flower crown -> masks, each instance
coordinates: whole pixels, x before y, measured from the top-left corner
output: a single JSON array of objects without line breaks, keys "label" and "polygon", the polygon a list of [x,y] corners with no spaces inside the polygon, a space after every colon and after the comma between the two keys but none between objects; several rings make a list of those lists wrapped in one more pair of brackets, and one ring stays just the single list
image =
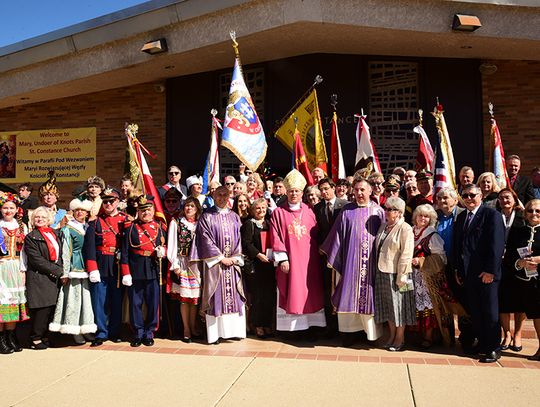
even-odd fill
[{"label": "flower crown", "polygon": [[10,192],[0,192],[0,207],[4,205],[7,202],[12,202],[16,205],[19,206],[21,202],[19,196]]}]

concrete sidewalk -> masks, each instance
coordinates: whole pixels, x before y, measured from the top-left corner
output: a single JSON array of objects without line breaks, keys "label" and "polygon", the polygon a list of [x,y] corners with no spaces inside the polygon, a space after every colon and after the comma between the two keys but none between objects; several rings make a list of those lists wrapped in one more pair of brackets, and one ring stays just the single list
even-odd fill
[{"label": "concrete sidewalk", "polygon": [[[540,362],[528,362],[522,354],[505,355],[498,364],[481,365],[470,359],[451,354],[408,351],[396,354],[379,349],[346,349],[330,345],[287,344],[283,342],[248,340],[228,341],[216,346],[157,339],[154,347],[131,348],[126,344],[107,344],[97,349],[86,346],[34,351],[29,350],[0,358],[0,406],[157,406],[161,405],[182,406],[316,406],[321,405],[356,406],[360,405],[431,406],[536,405],[540,397]],[[536,340],[526,340],[525,352],[535,351]]]}]

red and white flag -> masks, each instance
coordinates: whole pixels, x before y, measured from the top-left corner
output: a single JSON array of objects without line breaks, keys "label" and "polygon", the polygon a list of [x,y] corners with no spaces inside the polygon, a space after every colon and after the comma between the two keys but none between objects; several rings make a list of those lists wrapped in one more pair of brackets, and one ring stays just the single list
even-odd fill
[{"label": "red and white flag", "polygon": [[358,170],[362,168],[366,168],[368,163],[372,163],[374,172],[378,172],[381,173],[381,169],[378,157],[374,146],[371,139],[369,128],[365,120],[366,116],[357,114],[354,116],[359,118],[359,119],[356,131],[357,149],[355,164],[355,170]]},{"label": "red and white flag", "polygon": [[344,163],[341,146],[338,130],[337,123],[337,115],[335,111],[332,118],[331,137],[331,161],[332,179],[335,183],[341,178],[345,178],[346,176],[345,168]]},{"label": "red and white flag", "polygon": [[492,154],[491,158],[494,173],[498,184],[501,189],[508,187],[511,187],[510,180],[507,171],[505,161],[504,151],[503,147],[500,132],[496,120],[492,117],[491,136],[491,142]]},{"label": "red and white flag", "polygon": [[419,144],[416,161],[416,171],[418,172],[422,170],[425,170],[433,172],[435,161],[435,155],[431,145],[428,137],[425,131],[422,126],[417,126],[412,130],[419,135]]},{"label": "red and white flag", "polygon": [[144,155],[142,150],[155,158],[140,142],[137,138],[138,125],[134,124],[126,125],[125,132],[128,143],[130,154],[134,159],[129,161],[131,166],[136,165],[137,169],[130,170],[130,174],[138,173],[139,179],[135,180],[134,184],[137,188],[138,183],[144,194],[152,195],[154,198],[155,218],[161,221],[166,229],[167,225],[165,218],[162,203],[159,194],[155,185]]},{"label": "red and white flag", "polygon": [[[213,182],[219,182],[220,176],[219,152],[218,133],[218,129],[222,129],[218,119],[214,115],[212,118],[212,128],[211,133],[210,148],[203,173],[203,188],[202,193],[207,194],[209,189],[209,185]],[[217,113],[217,111],[213,109],[211,114]]]}]

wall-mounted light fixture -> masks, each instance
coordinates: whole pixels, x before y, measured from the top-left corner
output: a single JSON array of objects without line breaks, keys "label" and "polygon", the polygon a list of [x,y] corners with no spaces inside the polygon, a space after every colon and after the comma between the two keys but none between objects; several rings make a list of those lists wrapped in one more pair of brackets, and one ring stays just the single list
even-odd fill
[{"label": "wall-mounted light fixture", "polygon": [[167,44],[165,38],[160,38],[162,39],[155,40],[145,43],[141,49],[141,51],[149,54],[152,55],[160,53],[165,52],[169,49],[167,49]]},{"label": "wall-mounted light fixture", "polygon": [[454,17],[452,27],[453,30],[460,31],[472,32],[476,30],[482,26],[482,25],[478,17],[473,15],[455,14]]}]

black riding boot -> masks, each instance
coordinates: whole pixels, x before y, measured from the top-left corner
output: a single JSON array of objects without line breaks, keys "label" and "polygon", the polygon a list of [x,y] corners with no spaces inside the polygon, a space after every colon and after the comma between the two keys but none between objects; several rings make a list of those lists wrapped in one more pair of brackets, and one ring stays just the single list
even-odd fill
[{"label": "black riding boot", "polygon": [[1,332],[0,333],[0,354],[10,354],[14,352],[14,349],[8,344],[7,337],[7,331],[3,331]]},{"label": "black riding boot", "polygon": [[6,336],[6,341],[10,347],[15,351],[13,352],[20,352],[23,350],[18,341],[14,330],[8,330]]}]

